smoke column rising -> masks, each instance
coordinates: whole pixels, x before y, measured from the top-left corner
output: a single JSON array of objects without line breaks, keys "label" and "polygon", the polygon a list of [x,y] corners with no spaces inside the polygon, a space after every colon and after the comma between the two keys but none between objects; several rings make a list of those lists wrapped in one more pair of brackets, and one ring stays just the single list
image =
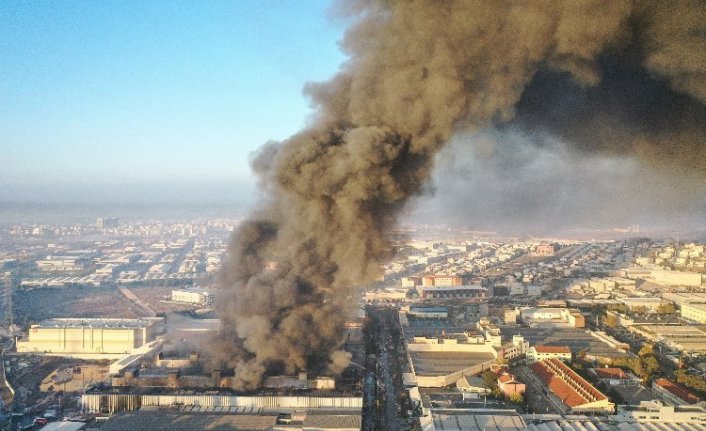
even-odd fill
[{"label": "smoke column rising", "polygon": [[237,389],[257,388],[266,374],[303,370],[336,373],[346,364],[346,355],[340,351],[342,328],[356,285],[379,277],[381,263],[390,257],[386,235],[409,198],[419,195],[433,168],[434,156],[455,133],[515,127],[558,137],[575,152],[628,155],[650,166],[674,169],[692,182],[703,184],[706,134],[706,9],[700,1],[507,1],[371,0],[339,3],[338,12],[352,21],[341,45],[350,58],[329,82],[308,85],[305,89],[317,111],[307,128],[284,141],[265,145],[252,163],[267,199],[233,237],[223,278],[224,298],[220,311],[224,326],[215,351],[222,364],[235,367]]}]

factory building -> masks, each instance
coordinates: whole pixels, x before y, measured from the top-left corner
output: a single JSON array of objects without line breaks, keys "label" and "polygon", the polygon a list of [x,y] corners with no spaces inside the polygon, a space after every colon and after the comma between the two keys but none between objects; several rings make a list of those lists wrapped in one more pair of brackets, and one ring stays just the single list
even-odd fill
[{"label": "factory building", "polygon": [[[660,429],[665,428],[665,423],[694,424],[706,424],[706,407],[702,406],[673,406],[665,405],[659,401],[655,400],[653,401],[642,401],[639,406],[618,406],[618,411],[616,415],[610,417],[610,419],[619,422],[635,421],[644,422],[656,422],[660,423]],[[699,429],[701,428],[685,427],[687,429]]]},{"label": "factory building", "polygon": [[526,355],[527,359],[529,363],[551,359],[558,359],[564,361],[570,361],[572,357],[572,353],[568,346],[559,346],[537,345],[538,346],[533,346],[528,349]]},{"label": "factory building", "polygon": [[655,297],[627,297],[618,299],[618,301],[630,308],[632,310],[637,310],[643,308],[651,312],[657,311],[662,304],[662,299]]},{"label": "factory building", "polygon": [[325,396],[321,395],[310,395],[302,393],[287,395],[257,395],[241,396],[227,390],[218,390],[212,389],[207,392],[188,390],[184,389],[176,392],[172,390],[158,390],[147,388],[143,390],[137,390],[130,388],[117,388],[113,387],[103,388],[96,387],[83,394],[81,398],[82,411],[89,413],[112,413],[124,411],[134,411],[147,406],[159,407],[184,406],[215,408],[225,410],[233,408],[256,409],[350,409],[360,414],[363,402],[362,396],[345,394]]},{"label": "factory building", "polygon": [[464,376],[477,374],[486,369],[497,359],[498,353],[489,340],[484,339],[483,335],[468,332],[462,335],[458,334],[453,336],[431,337],[424,337],[416,336],[407,342],[407,349],[412,376],[419,387],[443,387],[453,384]]},{"label": "factory building", "polygon": [[659,378],[654,381],[652,387],[654,393],[659,395],[661,399],[672,405],[678,406],[695,404],[701,401],[701,399],[689,390],[665,378]]},{"label": "factory building", "polygon": [[173,289],[171,292],[171,300],[177,302],[183,302],[193,304],[209,306],[214,304],[214,296],[206,290],[191,288],[193,289],[185,288],[183,289]]},{"label": "factory building", "polygon": [[420,288],[420,296],[425,299],[449,299],[472,298],[483,298],[487,297],[487,289],[482,287],[479,285],[469,285],[465,286],[443,286],[445,287],[429,286]]},{"label": "factory building", "polygon": [[17,341],[17,351],[28,353],[47,353],[64,356],[101,355],[117,354],[122,355],[130,353],[155,339],[157,335],[163,333],[164,318],[121,319],[55,318],[31,325],[29,330],[28,341]]},{"label": "factory building", "polygon": [[667,286],[680,286],[701,287],[703,280],[701,273],[695,273],[658,269],[660,270],[652,270],[650,275],[654,282]]},{"label": "factory building", "polygon": [[428,319],[448,319],[448,309],[443,307],[410,307],[409,311],[407,312],[408,316],[417,318]]},{"label": "factory building", "polygon": [[422,286],[428,287],[429,286],[459,286],[463,285],[463,281],[460,277],[447,275],[427,275],[422,278]]},{"label": "factory building", "polygon": [[520,320],[526,325],[532,327],[564,327],[585,328],[585,318],[578,309],[556,308],[539,308],[525,308],[520,310]]},{"label": "factory building", "polygon": [[87,260],[72,256],[54,256],[50,255],[43,260],[37,260],[36,265],[38,270],[44,272],[78,272],[84,270]]},{"label": "factory building", "polygon": [[609,401],[608,397],[599,391],[587,381],[558,359],[549,359],[533,363],[529,366],[534,374],[565,407],[565,413],[578,414],[596,412],[608,413],[614,411],[614,404]]},{"label": "factory building", "polygon": [[681,315],[683,318],[691,320],[699,323],[706,324],[706,304],[683,304],[681,307]]}]

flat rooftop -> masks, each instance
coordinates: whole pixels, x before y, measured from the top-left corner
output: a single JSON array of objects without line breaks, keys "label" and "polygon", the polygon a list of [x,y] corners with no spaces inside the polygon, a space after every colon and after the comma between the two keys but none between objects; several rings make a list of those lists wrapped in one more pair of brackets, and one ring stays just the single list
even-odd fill
[{"label": "flat rooftop", "polygon": [[532,345],[563,346],[568,346],[572,353],[576,354],[583,350],[593,355],[613,358],[629,356],[627,353],[619,349],[615,348],[593,336],[582,328],[559,327],[543,328],[530,328],[509,326],[501,326],[501,330],[503,334],[503,340],[507,342],[511,341],[513,335],[521,335]]},{"label": "flat rooftop", "polygon": [[136,329],[150,326],[157,322],[165,320],[162,318],[142,318],[134,319],[112,318],[54,318],[42,321],[38,324],[31,326],[42,328],[61,328],[65,327],[74,328],[88,327],[110,329]]},{"label": "flat rooftop", "polygon": [[437,430],[464,431],[489,431],[493,430],[508,431],[518,431],[527,429],[527,425],[520,416],[515,414],[501,415],[497,415],[485,414],[481,415],[465,414],[449,414],[440,412],[432,414],[434,424]]},{"label": "flat rooftop", "polygon": [[281,388],[261,388],[249,391],[237,391],[231,388],[219,387],[201,389],[179,388],[175,388],[156,386],[119,386],[97,385],[87,390],[84,394],[91,395],[192,395],[196,396],[207,395],[234,396],[286,396],[293,395],[305,397],[362,397],[362,391],[355,384],[343,384],[339,385],[337,380],[337,386],[335,390],[317,389],[312,389],[304,390]]},{"label": "flat rooftop", "polygon": [[115,415],[101,427],[101,431],[118,431],[129,430],[162,431],[181,430],[185,431],[212,430],[246,430],[250,431],[271,430],[277,422],[277,415],[260,415],[254,414],[248,415],[205,413],[185,413],[173,410],[144,410]]},{"label": "flat rooftop", "polygon": [[494,357],[491,353],[473,352],[409,352],[417,375],[428,376],[440,376],[445,375],[494,359]]},{"label": "flat rooftop", "polygon": [[667,325],[641,325],[635,327],[635,329],[659,336],[667,337],[671,339],[678,338],[691,339],[695,342],[706,342],[706,326]]}]

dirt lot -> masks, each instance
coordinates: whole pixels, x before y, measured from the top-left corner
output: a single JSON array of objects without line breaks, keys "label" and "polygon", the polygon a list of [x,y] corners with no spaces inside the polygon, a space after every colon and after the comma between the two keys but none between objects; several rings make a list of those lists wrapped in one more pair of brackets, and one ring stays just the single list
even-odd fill
[{"label": "dirt lot", "polygon": [[109,381],[109,365],[88,364],[78,365],[58,368],[51,372],[40,384],[40,392],[47,392],[61,390],[67,392],[75,392],[82,391],[86,384],[93,382],[105,382]]},{"label": "dirt lot", "polygon": [[54,317],[111,317],[134,318],[142,316],[144,312],[136,305],[130,301],[116,289],[112,287],[68,287],[66,288],[41,288],[29,290],[19,290],[15,292],[14,297],[16,323],[23,326],[31,322],[35,322]]}]

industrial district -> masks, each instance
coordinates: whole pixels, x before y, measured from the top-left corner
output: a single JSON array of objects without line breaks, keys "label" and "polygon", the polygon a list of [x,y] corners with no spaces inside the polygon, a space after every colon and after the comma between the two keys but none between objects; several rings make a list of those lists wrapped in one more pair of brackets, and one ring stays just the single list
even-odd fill
[{"label": "industrial district", "polygon": [[650,239],[631,228],[604,240],[519,237],[506,238],[490,233],[456,231],[434,226],[406,227],[394,242],[395,258],[384,266],[384,275],[373,284],[360,287],[352,318],[345,325],[346,341],[343,347],[353,359],[341,375],[283,375],[267,377],[261,389],[246,392],[233,390],[234,370],[214,369],[208,356],[210,339],[220,330],[218,272],[226,255],[229,237],[240,219],[216,219],[185,222],[127,221],[106,217],[89,224],[0,226],[0,282],[2,335],[0,428],[10,430],[284,430],[436,430],[561,431],[706,430],[706,240]]}]

